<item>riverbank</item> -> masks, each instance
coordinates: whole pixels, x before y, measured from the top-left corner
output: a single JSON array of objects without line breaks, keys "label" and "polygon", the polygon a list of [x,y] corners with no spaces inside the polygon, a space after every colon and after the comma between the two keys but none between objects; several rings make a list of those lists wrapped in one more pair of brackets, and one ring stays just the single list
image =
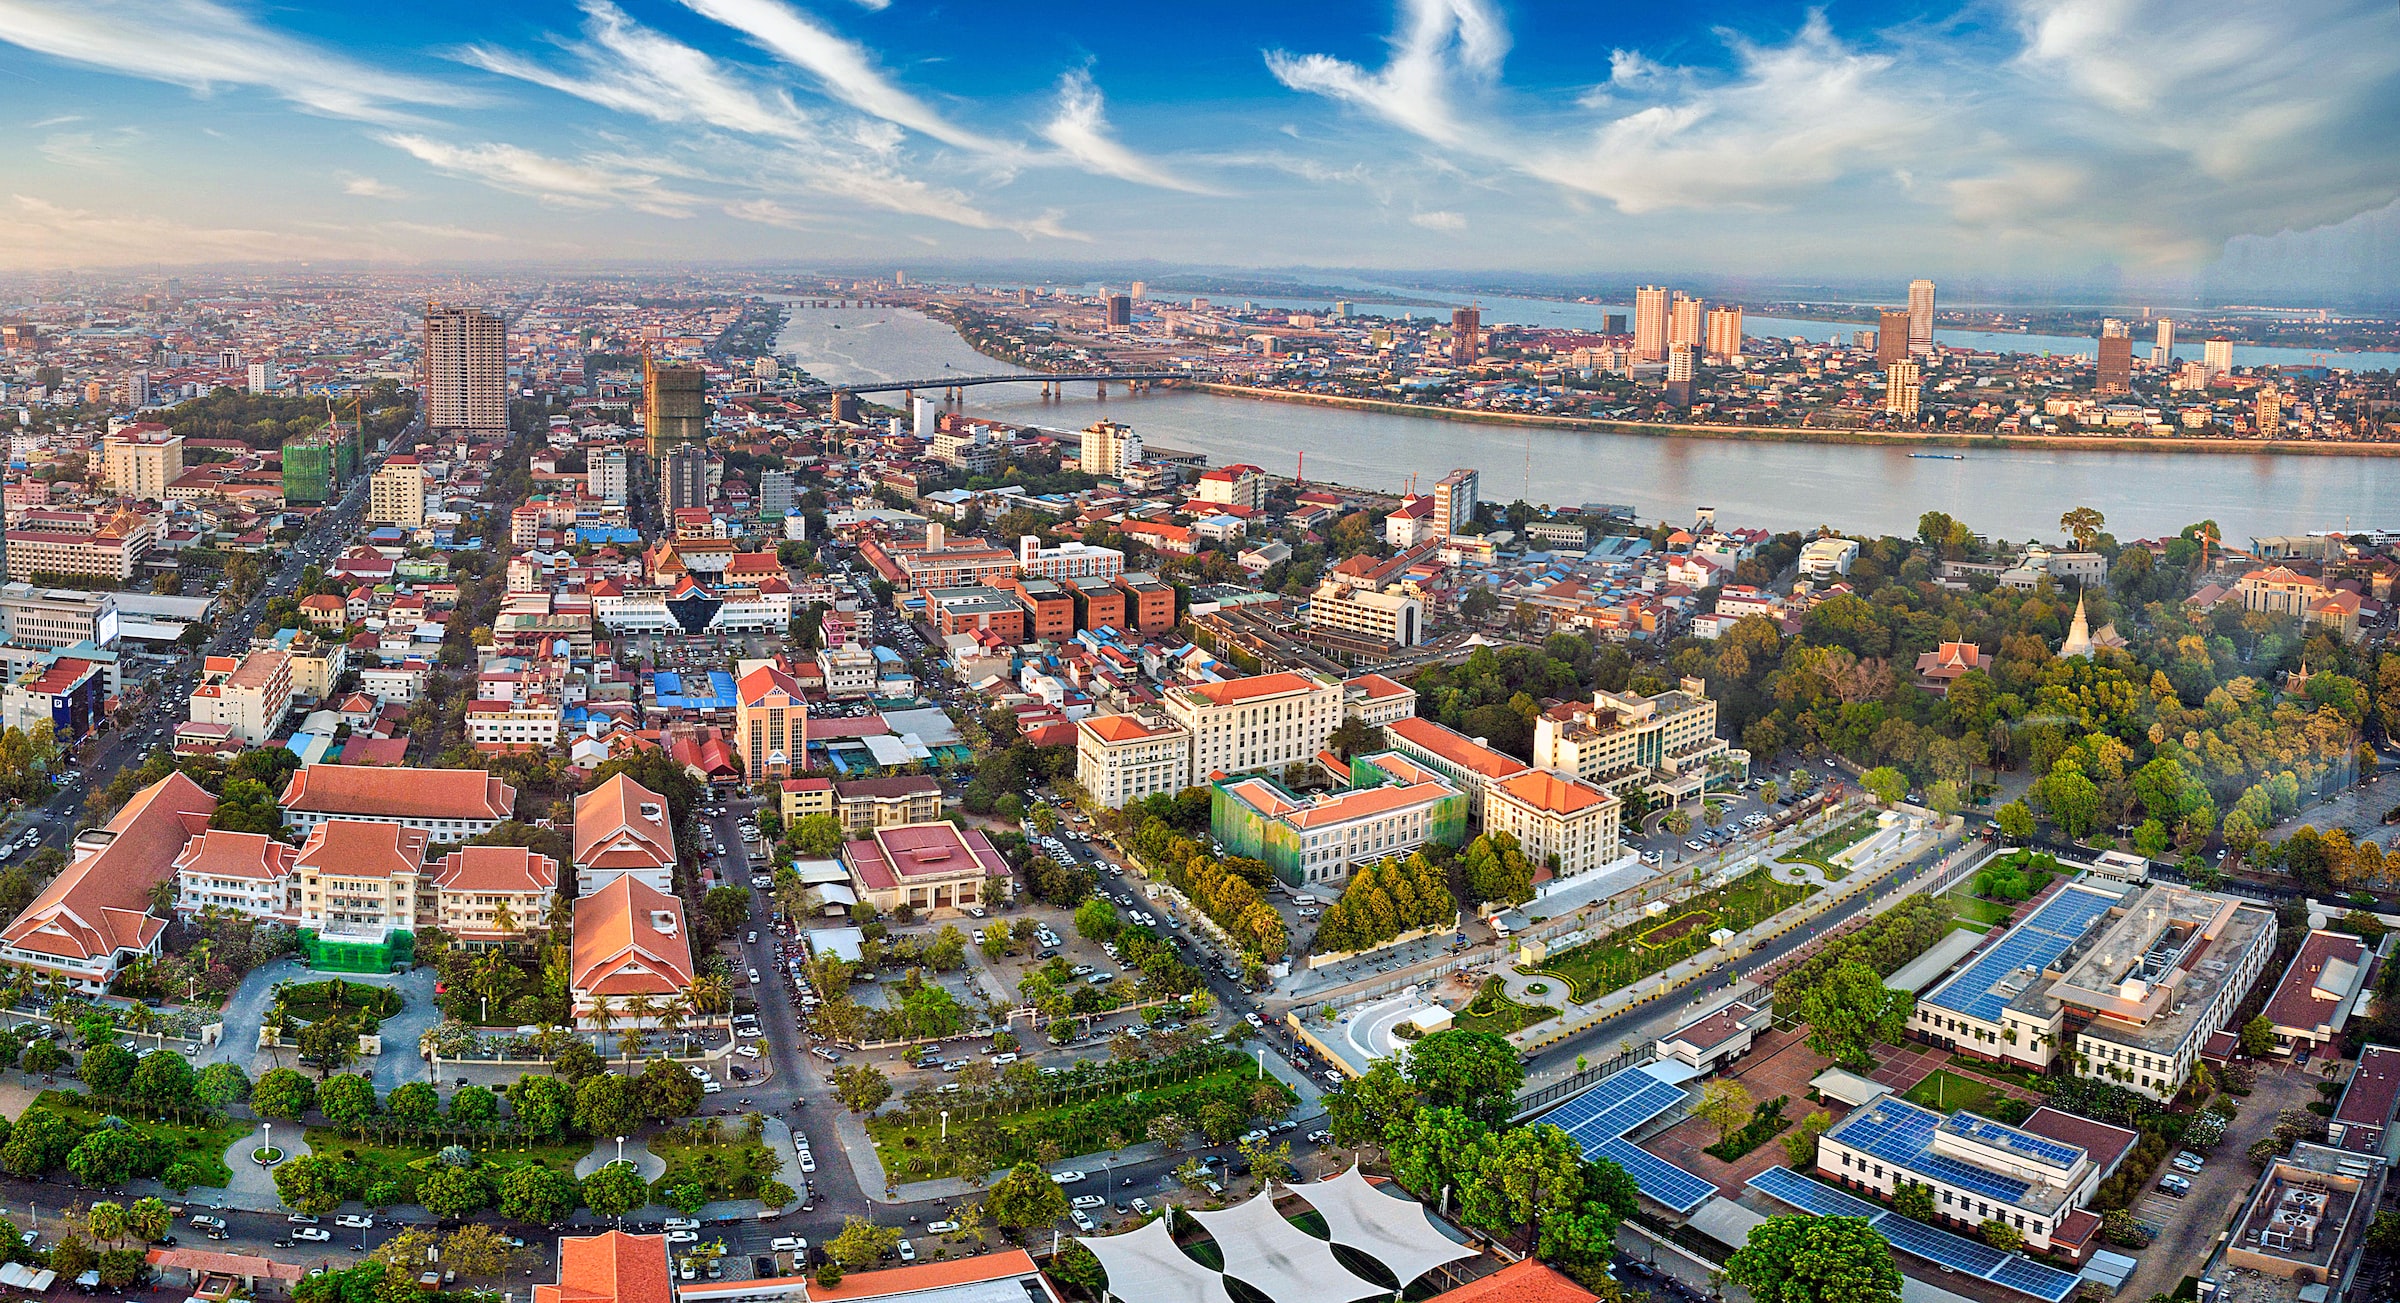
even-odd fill
[{"label": "riverbank", "polygon": [[2400,457],[2400,442],[2245,440],[2136,436],[1912,433],[1892,431],[1699,423],[1639,422],[1441,407],[1201,381],[1177,382],[1183,387],[1229,397],[1351,409],[1467,423],[1529,426],[1661,437],[1687,437],[1759,442],[1879,445],[1910,448],[2104,450]]}]

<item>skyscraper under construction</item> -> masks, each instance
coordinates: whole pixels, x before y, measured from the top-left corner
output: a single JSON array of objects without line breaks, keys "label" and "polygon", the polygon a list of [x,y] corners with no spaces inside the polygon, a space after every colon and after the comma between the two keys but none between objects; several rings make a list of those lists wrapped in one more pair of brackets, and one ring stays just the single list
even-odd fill
[{"label": "skyscraper under construction", "polygon": [[667,449],[680,445],[701,445],[706,442],[707,404],[705,394],[705,372],[698,366],[663,365],[645,357],[643,368],[644,394],[644,416],[648,453],[654,462],[662,460]]}]

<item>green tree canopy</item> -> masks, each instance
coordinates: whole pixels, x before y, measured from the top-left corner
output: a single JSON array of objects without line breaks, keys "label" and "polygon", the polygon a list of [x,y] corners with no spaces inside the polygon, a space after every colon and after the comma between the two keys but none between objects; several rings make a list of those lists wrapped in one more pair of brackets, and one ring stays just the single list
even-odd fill
[{"label": "green tree canopy", "polygon": [[1750,1229],[1746,1244],[1727,1259],[1726,1274],[1760,1303],[1900,1303],[1902,1279],[1887,1241],[1860,1218],[1789,1215],[1772,1217]]}]

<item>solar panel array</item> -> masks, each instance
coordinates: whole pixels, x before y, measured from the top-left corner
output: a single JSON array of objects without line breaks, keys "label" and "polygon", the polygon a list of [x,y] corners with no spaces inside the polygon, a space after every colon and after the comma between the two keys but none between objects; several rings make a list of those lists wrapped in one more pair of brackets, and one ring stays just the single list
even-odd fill
[{"label": "solar panel array", "polygon": [[2025,968],[2042,969],[2066,951],[2115,901],[2103,894],[2070,887],[2062,890],[1980,955],[1967,968],[1926,997],[1924,1002],[1988,1022],[1996,1022],[2010,997],[1995,989],[2009,974]]},{"label": "solar panel array", "polygon": [[1812,1215],[1862,1217],[1896,1249],[1950,1269],[1965,1272],[2050,1303],[2060,1303],[2077,1288],[2079,1277],[2016,1254],[2008,1253],[1906,1217],[1785,1168],[1771,1168],[1748,1180],[1749,1187]]},{"label": "solar panel array", "polygon": [[1826,1136],[1896,1166],[1935,1177],[1952,1185],[2004,1203],[2019,1204],[2030,1187],[2029,1183],[1932,1151],[1933,1134],[1943,1119],[1935,1112],[1889,1097],[1854,1112]]},{"label": "solar panel array", "polygon": [[1953,1131],[1981,1143],[1999,1148],[2061,1168],[2072,1168],[2086,1153],[2079,1147],[2032,1134],[1969,1111],[1954,1112],[1944,1125]]},{"label": "solar panel array", "polygon": [[1609,1159],[1627,1172],[1644,1195],[1664,1206],[1686,1214],[1717,1193],[1714,1184],[1643,1150],[1622,1137],[1664,1114],[1684,1100],[1684,1092],[1637,1067],[1613,1074],[1539,1119],[1565,1129],[1590,1160]]}]

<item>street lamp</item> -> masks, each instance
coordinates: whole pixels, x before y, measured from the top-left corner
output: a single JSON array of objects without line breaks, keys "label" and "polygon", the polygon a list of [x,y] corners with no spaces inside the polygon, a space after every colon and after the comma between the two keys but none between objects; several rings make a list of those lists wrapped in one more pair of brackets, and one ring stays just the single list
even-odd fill
[{"label": "street lamp", "polygon": [[617,1146],[617,1156],[615,1162],[621,1164],[625,1162],[623,1152],[626,1136],[619,1135],[614,1138]]},{"label": "street lamp", "polygon": [[949,1115],[949,1111],[945,1109],[941,1111],[940,1115],[941,1121],[941,1134],[940,1138],[943,1143],[946,1143],[947,1130],[947,1122]]}]

